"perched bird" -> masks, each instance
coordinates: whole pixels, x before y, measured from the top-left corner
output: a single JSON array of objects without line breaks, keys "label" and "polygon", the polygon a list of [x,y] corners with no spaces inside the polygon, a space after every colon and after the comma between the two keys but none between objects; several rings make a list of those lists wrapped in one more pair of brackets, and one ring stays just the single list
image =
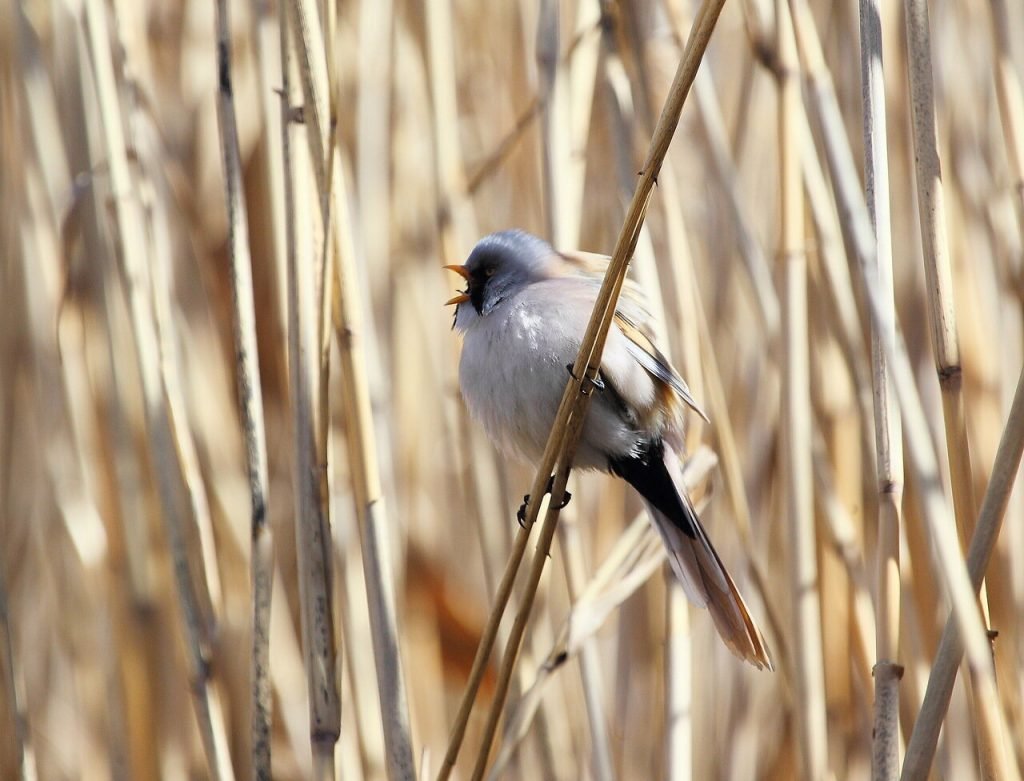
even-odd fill
[{"label": "perched bird", "polygon": [[[520,230],[505,230],[480,239],[464,265],[445,266],[465,278],[468,288],[446,303],[456,305],[454,327],[464,335],[458,376],[466,406],[501,450],[534,464],[541,459],[567,380],[566,370],[575,362],[598,292],[607,258],[581,253],[558,253],[544,240]],[[623,478],[639,492],[667,549],[669,562],[692,602],[708,608],[721,637],[736,655],[760,668],[772,669],[772,662],[763,637],[705,531],[682,482],[679,455],[683,442],[683,415],[687,405],[706,419],[682,379],[653,343],[639,290],[629,281],[623,289],[603,353],[598,384],[587,413],[573,464],[574,468],[604,470]]]}]

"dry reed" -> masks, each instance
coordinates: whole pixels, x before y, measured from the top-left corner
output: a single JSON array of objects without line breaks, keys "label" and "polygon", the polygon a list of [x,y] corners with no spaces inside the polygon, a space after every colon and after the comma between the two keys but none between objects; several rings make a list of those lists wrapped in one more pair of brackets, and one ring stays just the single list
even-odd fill
[{"label": "dry reed", "polygon": [[[726,3],[671,147],[656,124],[679,63],[698,4],[682,0],[380,3],[298,0],[261,3],[8,3],[0,17],[0,680],[0,778],[651,778],[1018,779],[1024,759],[1024,528],[1019,476],[1024,415],[1024,6],[1003,0],[945,4],[760,0]],[[722,647],[706,614],[685,604],[635,498],[606,476],[565,474],[578,383],[571,381],[545,462],[524,468],[498,455],[460,404],[443,264],[461,262],[482,233],[519,225],[568,248],[616,254],[615,273],[630,263],[660,321],[658,337],[713,421],[692,421],[686,440],[708,530],[762,625],[779,667],[773,675],[748,670]],[[561,513],[531,501],[526,529],[514,526],[519,497],[556,473],[555,499],[570,480],[574,503]],[[589,349],[574,368],[584,382],[599,363]]]}]

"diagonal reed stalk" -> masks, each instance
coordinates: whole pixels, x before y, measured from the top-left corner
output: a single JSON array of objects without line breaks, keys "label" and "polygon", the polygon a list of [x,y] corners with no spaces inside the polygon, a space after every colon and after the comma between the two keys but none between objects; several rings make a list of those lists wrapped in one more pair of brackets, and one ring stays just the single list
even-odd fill
[{"label": "diagonal reed stalk", "polygon": [[[551,540],[568,473],[564,440],[570,436],[567,428],[574,414],[578,422],[586,412],[587,395],[583,394],[584,382],[592,384],[598,370],[603,343],[600,333],[607,334],[618,295],[656,177],[681,113],[682,106],[725,0],[711,0],[703,3],[660,119],[622,230],[620,234],[569,382],[564,393],[531,489],[531,497],[541,497],[557,461],[559,466],[551,493],[551,503],[542,528],[534,562],[518,616],[509,640],[473,777],[482,777],[532,602]],[[525,521],[518,533],[478,648],[437,781],[448,778],[455,764],[475,698],[533,525],[538,517],[540,500],[529,504]]]},{"label": "diagonal reed stalk", "polygon": [[920,227],[928,296],[933,351],[942,397],[951,485],[958,533],[962,547],[966,547],[976,512],[962,388],[962,371],[946,223],[947,221],[937,140],[932,79],[931,45],[927,4],[921,0],[905,0],[905,10],[912,117]]},{"label": "diagonal reed stalk", "polygon": [[[574,451],[581,432],[605,342],[628,265],[635,249],[651,194],[670,142],[678,123],[682,107],[725,0],[709,0],[702,4],[651,142],[650,148],[599,294],[553,426],[533,487],[532,496],[541,497],[552,467],[556,467],[550,502],[540,533],[523,600],[503,657],[494,699],[491,706],[472,777],[477,780],[483,777],[494,736],[508,690],[509,683],[554,532]],[[537,515],[536,500],[528,514],[526,528],[530,527]]]},{"label": "diagonal reed stalk", "polygon": [[338,261],[333,282],[333,296],[335,303],[335,329],[340,349],[343,404],[348,429],[346,440],[353,483],[353,495],[360,524],[364,572],[384,732],[388,776],[391,781],[415,778],[415,770],[403,664],[400,651],[393,562],[395,558],[391,543],[391,524],[384,501],[380,477],[364,351],[364,342],[368,327],[361,312],[355,266],[355,250],[345,212],[347,183],[339,158],[335,155],[334,196],[336,213],[334,221]]},{"label": "diagonal reed stalk", "polygon": [[218,0],[216,8],[218,87],[218,116],[228,215],[228,237],[231,272],[237,391],[242,420],[250,498],[252,621],[252,640],[250,664],[250,734],[253,778],[265,781],[271,780],[271,743],[272,709],[270,679],[270,616],[273,579],[273,536],[267,521],[268,468],[263,416],[263,400],[258,363],[248,218],[242,191],[242,176],[233,90],[228,6],[226,0]]},{"label": "diagonal reed stalk", "polygon": [[[967,562],[972,585],[976,592],[980,587],[984,573],[994,549],[1024,449],[1024,371],[1022,371],[997,452],[974,534],[970,543]],[[938,740],[939,730],[948,708],[957,670],[964,652],[964,644],[960,626],[951,616],[947,621],[929,679],[920,713],[908,743],[902,778],[906,781],[927,777]],[[1016,777],[1011,767],[1003,777]]]}]

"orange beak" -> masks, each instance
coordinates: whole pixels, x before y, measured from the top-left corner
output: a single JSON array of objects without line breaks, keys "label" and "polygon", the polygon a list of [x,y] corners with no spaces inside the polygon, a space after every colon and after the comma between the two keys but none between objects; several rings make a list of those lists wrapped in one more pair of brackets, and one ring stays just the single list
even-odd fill
[{"label": "orange beak", "polygon": [[[447,265],[442,268],[455,272],[469,282],[469,273],[463,265]],[[444,303],[446,305],[459,304],[470,300],[468,293],[460,293]]]}]

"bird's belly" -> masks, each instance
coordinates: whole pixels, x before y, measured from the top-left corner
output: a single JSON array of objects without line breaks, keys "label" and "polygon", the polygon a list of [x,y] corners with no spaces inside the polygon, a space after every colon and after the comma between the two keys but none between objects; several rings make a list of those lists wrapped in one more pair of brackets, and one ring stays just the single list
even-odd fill
[{"label": "bird's belly", "polygon": [[565,367],[575,356],[564,359],[553,349],[541,350],[537,340],[518,329],[480,329],[466,334],[460,365],[460,383],[464,399],[473,417],[480,421],[493,441],[504,451],[523,460],[533,462],[540,458],[551,430],[568,376]]},{"label": "bird's belly", "polygon": [[[537,463],[542,456],[568,379],[568,368],[575,360],[579,345],[579,335],[562,333],[557,329],[544,329],[539,321],[520,311],[500,324],[482,324],[466,333],[460,364],[460,384],[463,396],[471,415],[483,425],[492,441],[507,454],[530,463]],[[636,446],[637,433],[624,423],[610,402],[595,393],[573,464],[581,468],[607,468],[608,454],[627,452]]]}]

